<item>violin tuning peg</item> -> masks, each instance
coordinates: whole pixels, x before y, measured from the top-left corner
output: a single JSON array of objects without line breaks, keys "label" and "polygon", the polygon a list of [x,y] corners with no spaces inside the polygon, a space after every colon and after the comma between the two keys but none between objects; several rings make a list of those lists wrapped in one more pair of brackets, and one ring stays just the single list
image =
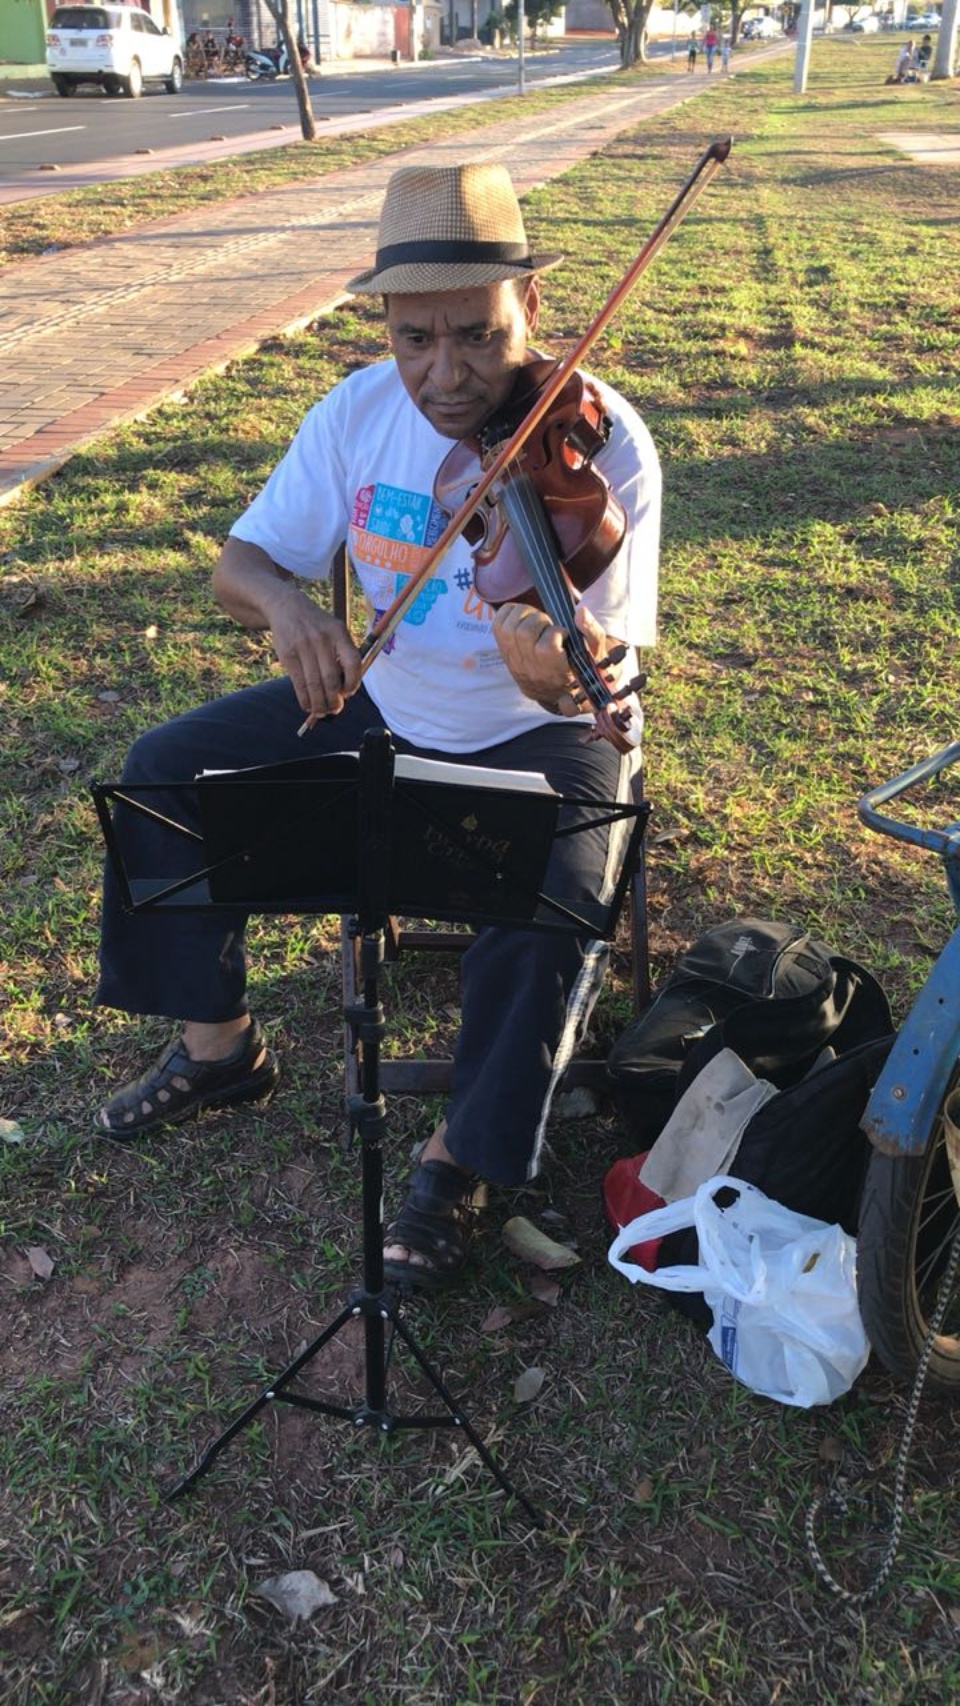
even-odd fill
[{"label": "violin tuning peg", "polygon": [[599,661],[597,668],[603,669],[615,667],[626,657],[629,648],[624,644],[618,644],[611,648],[607,655]]},{"label": "violin tuning peg", "polygon": [[647,684],[647,676],[643,674],[638,674],[619,688],[613,696],[618,699],[627,698],[634,694],[640,694]]}]

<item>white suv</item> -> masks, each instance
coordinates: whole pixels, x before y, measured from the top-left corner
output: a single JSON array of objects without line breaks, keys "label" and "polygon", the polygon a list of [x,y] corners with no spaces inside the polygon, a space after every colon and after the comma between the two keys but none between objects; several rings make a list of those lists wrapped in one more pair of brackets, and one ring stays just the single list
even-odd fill
[{"label": "white suv", "polygon": [[52,14],[46,40],[47,65],[59,96],[72,96],[81,83],[97,83],[112,95],[140,96],[146,81],[162,81],[170,94],[179,93],[183,79],[182,54],[178,42],[136,5],[59,5]]}]

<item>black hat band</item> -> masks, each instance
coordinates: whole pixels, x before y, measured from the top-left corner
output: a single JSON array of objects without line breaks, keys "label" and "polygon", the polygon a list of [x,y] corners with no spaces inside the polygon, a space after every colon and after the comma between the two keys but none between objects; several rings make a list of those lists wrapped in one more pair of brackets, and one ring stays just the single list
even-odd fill
[{"label": "black hat band", "polygon": [[432,262],[472,263],[505,263],[532,266],[528,243],[523,242],[440,240],[415,240],[378,249],[375,269],[378,273],[402,265]]}]

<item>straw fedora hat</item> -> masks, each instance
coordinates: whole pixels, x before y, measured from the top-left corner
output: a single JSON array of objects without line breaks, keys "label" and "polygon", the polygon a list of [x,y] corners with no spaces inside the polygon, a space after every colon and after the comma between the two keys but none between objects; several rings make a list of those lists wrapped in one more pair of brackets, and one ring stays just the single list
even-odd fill
[{"label": "straw fedora hat", "polygon": [[375,265],[348,282],[347,289],[355,293],[433,293],[479,286],[544,271],[564,258],[558,253],[531,255],[517,196],[505,167],[481,163],[450,166],[401,168],[389,178],[379,225]]}]

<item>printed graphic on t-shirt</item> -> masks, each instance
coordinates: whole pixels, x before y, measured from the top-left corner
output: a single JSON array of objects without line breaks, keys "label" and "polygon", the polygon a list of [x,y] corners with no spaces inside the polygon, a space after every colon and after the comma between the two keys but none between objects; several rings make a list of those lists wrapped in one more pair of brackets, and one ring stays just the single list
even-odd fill
[{"label": "printed graphic on t-shirt", "polygon": [[[422,626],[438,597],[447,593],[447,586],[442,579],[431,577],[424,584],[410,607],[401,620],[414,626]],[[393,583],[392,590],[388,593],[381,608],[379,604],[379,599],[375,600],[375,618],[378,619],[386,610],[403,592],[411,577],[407,575],[397,575]]]},{"label": "printed graphic on t-shirt", "polygon": [[355,559],[375,569],[381,568],[407,575],[415,573],[428,551],[440,536],[445,524],[445,513],[430,495],[378,482],[374,485],[361,487],[357,492],[351,516],[351,553]]}]

